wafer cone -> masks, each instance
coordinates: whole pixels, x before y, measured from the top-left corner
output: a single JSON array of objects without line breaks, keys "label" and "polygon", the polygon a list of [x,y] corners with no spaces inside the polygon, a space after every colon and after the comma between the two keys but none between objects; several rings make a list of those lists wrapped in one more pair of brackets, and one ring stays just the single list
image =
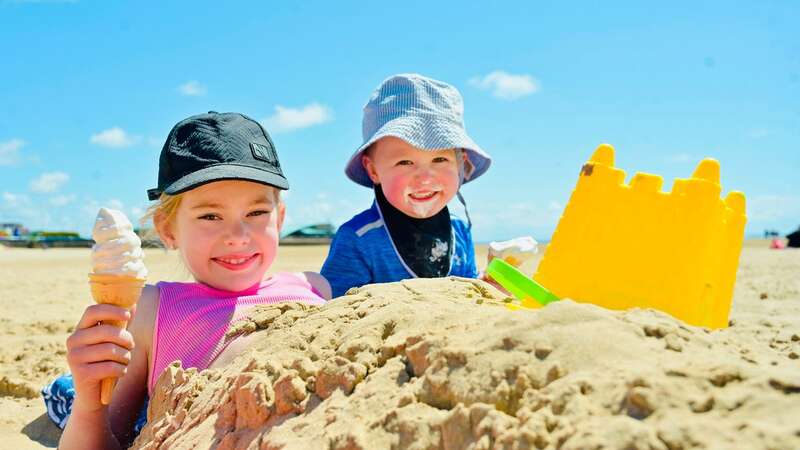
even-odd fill
[{"label": "wafer cone", "polygon": [[[96,274],[92,273],[89,276],[92,295],[96,303],[103,304],[110,304],[129,309],[133,307],[139,298],[146,280],[134,277],[113,275]],[[116,383],[116,378],[107,378],[102,380],[101,385],[101,403],[105,405],[109,405],[111,398],[111,394]],[[108,324],[121,328],[127,327],[127,321],[106,321],[103,323]]]}]

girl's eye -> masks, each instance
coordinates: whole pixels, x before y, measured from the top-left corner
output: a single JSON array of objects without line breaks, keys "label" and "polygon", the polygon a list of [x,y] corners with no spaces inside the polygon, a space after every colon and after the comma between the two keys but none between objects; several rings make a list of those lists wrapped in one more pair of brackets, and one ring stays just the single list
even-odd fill
[{"label": "girl's eye", "polygon": [[221,217],[216,214],[210,213],[209,214],[205,214],[198,217],[198,219],[205,220],[213,221],[216,220],[221,220]]},{"label": "girl's eye", "polygon": [[258,216],[267,215],[271,213],[271,211],[267,210],[255,210],[257,211],[253,211],[248,214],[250,216]]},{"label": "girl's eye", "polygon": [[408,160],[401,160],[396,163],[397,166],[403,166],[412,165],[413,163],[412,161]]}]

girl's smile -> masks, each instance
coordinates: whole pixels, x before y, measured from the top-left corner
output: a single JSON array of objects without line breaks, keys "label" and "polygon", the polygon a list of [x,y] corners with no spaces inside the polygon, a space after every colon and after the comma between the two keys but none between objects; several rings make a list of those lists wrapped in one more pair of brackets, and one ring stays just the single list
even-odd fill
[{"label": "girl's smile", "polygon": [[237,271],[245,270],[257,263],[257,260],[260,256],[260,252],[248,255],[229,255],[210,258],[215,262],[228,270]]}]

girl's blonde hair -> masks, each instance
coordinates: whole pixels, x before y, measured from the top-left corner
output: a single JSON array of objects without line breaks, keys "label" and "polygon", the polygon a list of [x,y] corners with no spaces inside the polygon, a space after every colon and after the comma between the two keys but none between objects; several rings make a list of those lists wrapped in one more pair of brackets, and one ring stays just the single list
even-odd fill
[{"label": "girl's blonde hair", "polygon": [[[172,195],[162,193],[157,201],[150,205],[143,216],[140,220],[142,227],[148,229],[143,238],[152,241],[160,241],[160,236],[157,229],[157,221],[169,226],[174,219],[182,199],[183,193]],[[147,227],[148,222],[152,222],[153,227]]]}]

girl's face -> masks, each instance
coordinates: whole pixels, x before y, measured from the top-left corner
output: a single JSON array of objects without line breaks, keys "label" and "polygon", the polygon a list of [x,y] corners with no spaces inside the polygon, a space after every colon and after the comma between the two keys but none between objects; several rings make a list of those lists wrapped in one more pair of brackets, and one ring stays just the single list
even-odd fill
[{"label": "girl's face", "polygon": [[363,155],[362,162],[373,183],[380,184],[384,195],[393,206],[408,216],[416,218],[429,218],[440,212],[457,193],[459,185],[459,164],[456,160],[456,153],[454,149],[428,151],[419,149],[401,139],[393,137],[385,137],[374,143],[367,155]]},{"label": "girl's face", "polygon": [[206,184],[184,193],[173,220],[168,223],[156,223],[158,231],[167,246],[179,249],[185,263],[196,280],[215,288],[230,291],[242,291],[260,282],[276,257],[280,232],[285,214],[285,207],[278,199],[277,190],[272,187],[248,181],[226,180]]}]

